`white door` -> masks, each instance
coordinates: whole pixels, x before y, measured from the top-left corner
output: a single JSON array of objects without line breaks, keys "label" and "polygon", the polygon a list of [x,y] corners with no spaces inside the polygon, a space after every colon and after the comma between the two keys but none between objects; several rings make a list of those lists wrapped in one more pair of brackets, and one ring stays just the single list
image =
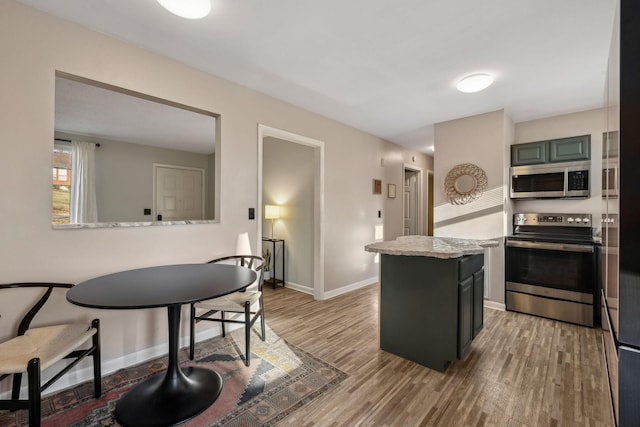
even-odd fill
[{"label": "white door", "polygon": [[418,191],[417,190],[417,174],[415,171],[405,170],[405,178],[403,199],[404,205],[404,220],[403,235],[414,235],[418,234],[417,225]]},{"label": "white door", "polygon": [[204,218],[204,203],[203,192],[204,170],[164,166],[155,166],[155,182],[156,194],[155,219],[165,221],[196,220]]}]

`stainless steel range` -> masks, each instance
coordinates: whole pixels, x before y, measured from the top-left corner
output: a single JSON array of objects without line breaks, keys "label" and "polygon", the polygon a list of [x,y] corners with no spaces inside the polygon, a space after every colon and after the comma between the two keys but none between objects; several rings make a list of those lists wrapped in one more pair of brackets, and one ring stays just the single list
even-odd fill
[{"label": "stainless steel range", "polygon": [[506,304],[507,310],[516,311],[587,326],[593,326],[599,323],[598,262],[599,246],[594,237],[591,214],[554,214],[516,213],[513,218],[513,235],[506,238],[505,250]]}]

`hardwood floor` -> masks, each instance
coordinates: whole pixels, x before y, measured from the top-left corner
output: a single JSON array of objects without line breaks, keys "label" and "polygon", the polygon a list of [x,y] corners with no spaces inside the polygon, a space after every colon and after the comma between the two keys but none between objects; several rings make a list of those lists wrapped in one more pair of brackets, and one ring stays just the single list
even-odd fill
[{"label": "hardwood floor", "polygon": [[265,287],[266,324],[281,337],[346,372],[350,376],[332,390],[280,422],[279,426],[534,426],[612,426],[607,402],[606,383],[602,366],[601,331],[521,314],[485,309],[484,329],[473,342],[472,349],[466,360],[453,363],[445,373],[440,373],[380,350],[378,340],[378,285],[374,285],[325,301],[314,301],[311,296],[285,288],[272,289]]}]

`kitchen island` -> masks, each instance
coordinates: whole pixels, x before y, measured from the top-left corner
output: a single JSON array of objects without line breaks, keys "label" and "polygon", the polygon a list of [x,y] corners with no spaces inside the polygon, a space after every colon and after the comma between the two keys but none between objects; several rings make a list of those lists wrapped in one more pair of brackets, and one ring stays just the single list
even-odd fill
[{"label": "kitchen island", "polygon": [[380,253],[380,294],[379,315],[380,349],[413,361],[429,368],[444,372],[451,363],[464,358],[470,350],[472,341],[483,327],[484,272],[484,248],[498,246],[498,242],[494,240],[479,240],[422,236],[403,236],[393,241],[371,243],[365,246],[365,251]]}]

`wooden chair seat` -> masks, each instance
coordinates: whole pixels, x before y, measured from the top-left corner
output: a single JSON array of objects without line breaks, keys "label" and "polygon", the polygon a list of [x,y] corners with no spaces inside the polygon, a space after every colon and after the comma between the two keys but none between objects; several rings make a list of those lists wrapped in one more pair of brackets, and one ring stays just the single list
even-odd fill
[{"label": "wooden chair seat", "polygon": [[[44,291],[39,298],[19,323],[15,336],[0,344],[0,380],[12,377],[11,399],[0,399],[0,410],[14,411],[24,409],[28,410],[29,427],[39,427],[41,422],[41,393],[88,356],[93,359],[94,394],[97,399],[102,394],[101,381],[100,326],[99,319],[94,319],[89,323],[73,323],[31,328],[30,323],[47,301],[54,289],[70,289],[72,284],[28,282],[22,283],[0,284],[0,290],[8,291],[23,288],[39,288]],[[45,384],[41,383],[41,371],[49,368],[62,359],[69,359],[70,362],[55,369],[56,373]],[[27,379],[27,397],[20,399],[22,376],[26,373]]]},{"label": "wooden chair seat", "polygon": [[87,324],[63,324],[58,325],[28,329],[24,335],[16,337],[0,344],[0,374],[26,373],[28,362],[34,358],[40,358],[40,369],[46,369],[64,358],[71,351],[89,339],[97,332],[97,328],[87,328]]},{"label": "wooden chair seat", "polygon": [[255,291],[246,291],[244,292],[237,292],[229,295],[200,302],[195,304],[195,308],[198,309],[212,310],[229,312],[244,313],[247,302],[250,306],[259,301],[259,300],[263,292]]},{"label": "wooden chair seat", "polygon": [[[242,290],[225,296],[190,304],[190,348],[189,357],[193,361],[195,352],[195,333],[196,323],[203,321],[221,322],[222,337],[226,336],[225,323],[243,324],[245,328],[245,365],[250,366],[250,342],[251,328],[259,317],[261,321],[261,339],[265,341],[265,325],[262,290],[263,280],[262,272],[266,261],[261,257],[250,255],[235,255],[213,260],[208,263],[230,264],[253,269],[257,274],[257,281]],[[242,320],[232,319],[224,316],[228,313],[243,314]],[[217,313],[219,317],[214,317]]]}]

